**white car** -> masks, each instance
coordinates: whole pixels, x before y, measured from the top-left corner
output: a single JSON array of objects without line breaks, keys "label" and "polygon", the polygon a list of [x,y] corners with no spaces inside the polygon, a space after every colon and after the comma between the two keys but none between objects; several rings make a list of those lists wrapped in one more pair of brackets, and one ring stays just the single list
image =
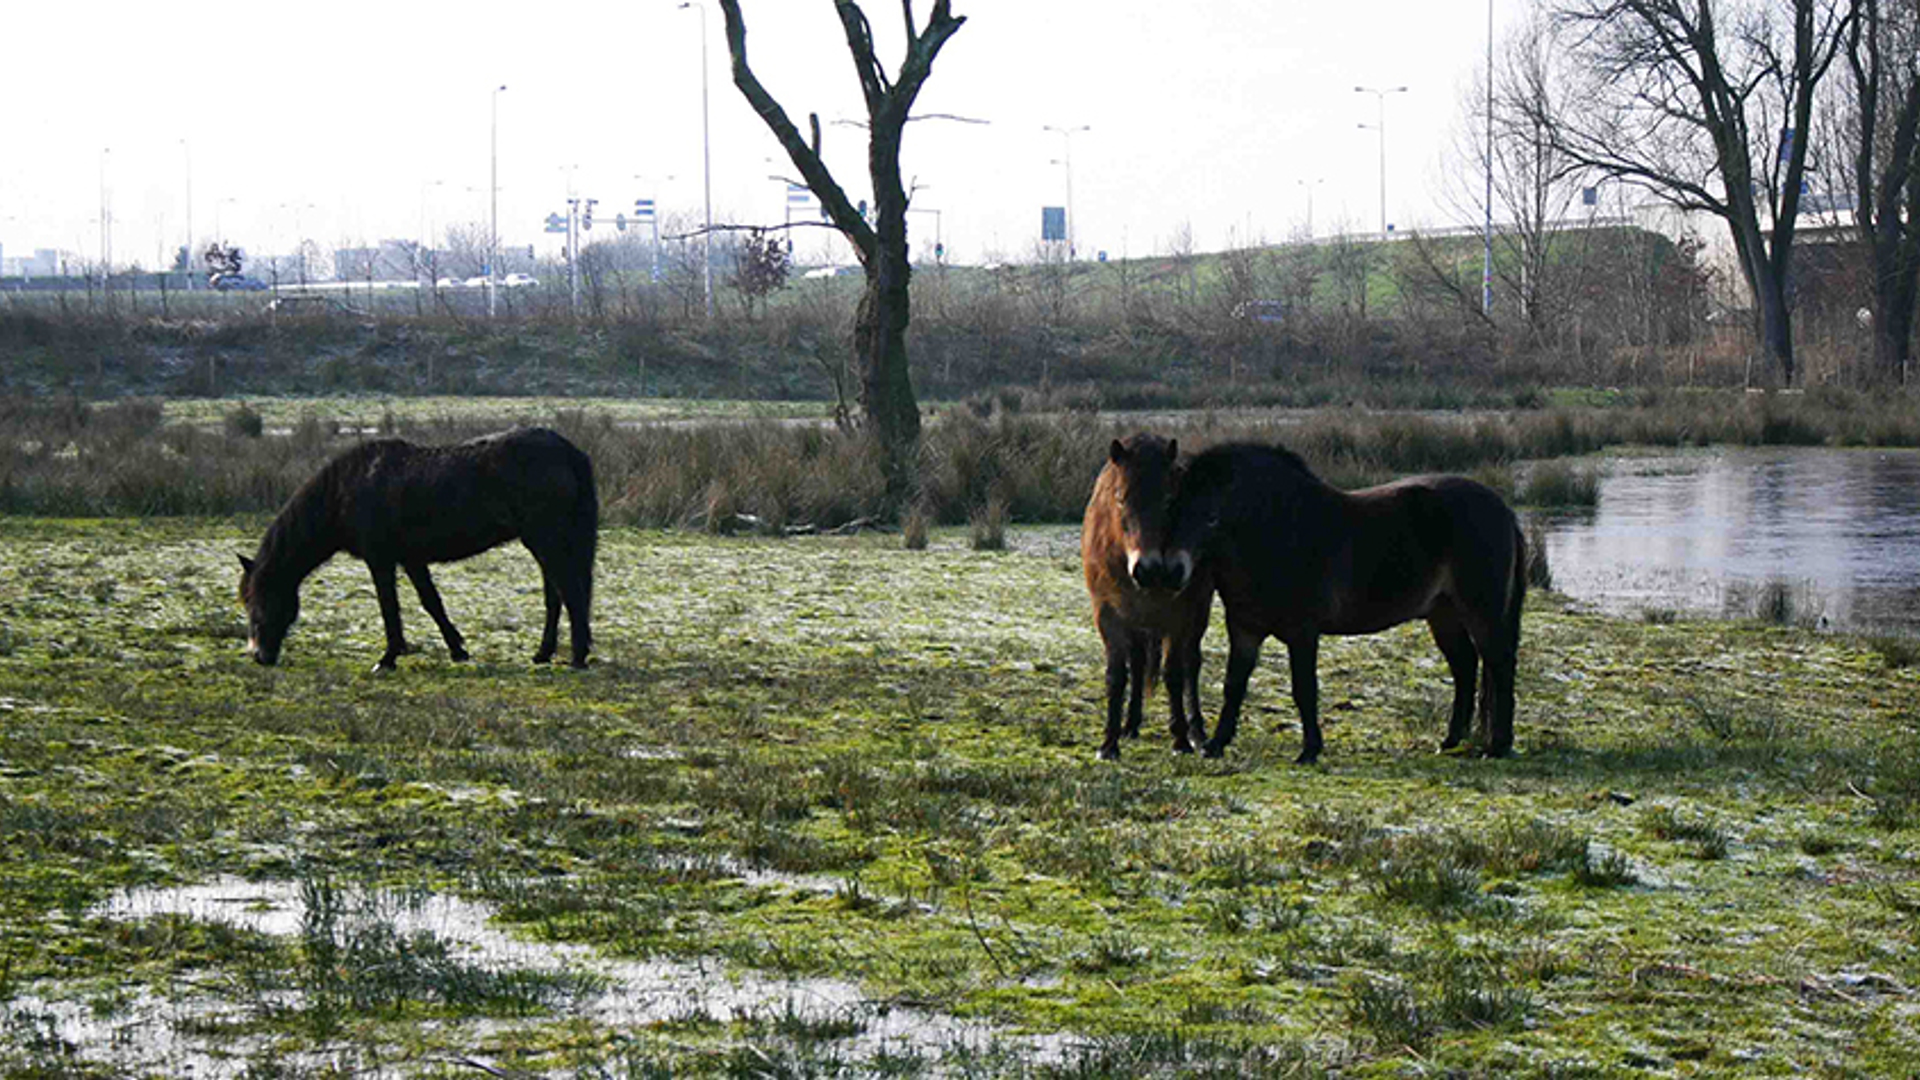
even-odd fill
[{"label": "white car", "polygon": [[440,289],[448,289],[461,287],[463,283],[459,280],[451,277],[442,277],[435,280],[434,287]]},{"label": "white car", "polygon": [[502,281],[503,287],[516,287],[535,286],[539,282],[531,275],[517,272],[506,274]]}]

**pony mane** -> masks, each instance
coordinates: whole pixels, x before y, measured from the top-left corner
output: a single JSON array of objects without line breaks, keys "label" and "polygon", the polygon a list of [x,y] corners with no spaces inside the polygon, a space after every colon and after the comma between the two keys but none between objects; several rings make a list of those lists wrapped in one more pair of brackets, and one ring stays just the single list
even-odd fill
[{"label": "pony mane", "polygon": [[291,572],[298,582],[334,552],[335,502],[341,474],[363,467],[366,459],[380,450],[401,440],[372,440],[340,452],[297,489],[269,526],[254,558],[255,568],[243,585],[243,602],[248,588],[258,588],[262,580],[278,579]]},{"label": "pony mane", "polygon": [[1182,486],[1191,483],[1202,488],[1230,483],[1238,467],[1256,464],[1268,467],[1279,467],[1313,483],[1321,482],[1299,454],[1281,445],[1246,442],[1231,442],[1216,445],[1184,459],[1181,467],[1180,482]]}]

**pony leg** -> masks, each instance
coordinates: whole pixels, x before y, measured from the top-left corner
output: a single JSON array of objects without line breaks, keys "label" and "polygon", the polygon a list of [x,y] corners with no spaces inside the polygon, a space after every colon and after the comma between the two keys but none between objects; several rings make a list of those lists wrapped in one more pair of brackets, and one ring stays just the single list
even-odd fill
[{"label": "pony leg", "polygon": [[563,580],[562,597],[569,617],[571,665],[575,669],[585,668],[592,641],[590,614],[591,600],[591,564],[573,567]]},{"label": "pony leg", "polygon": [[436,624],[448,647],[450,658],[457,662],[469,660],[469,654],[464,646],[464,639],[448,617],[427,565],[423,564],[405,564],[404,569],[416,592],[423,607]]},{"label": "pony leg", "polygon": [[562,603],[561,592],[554,582],[553,575],[543,560],[541,564],[545,605],[544,627],[540,644],[532,660],[534,664],[545,664],[550,662],[557,649],[558,620]]},{"label": "pony leg", "polygon": [[1201,669],[1201,644],[1205,625],[1190,635],[1185,660],[1185,694],[1188,706],[1187,717],[1189,738],[1196,744],[1205,740],[1206,734],[1204,719],[1202,714],[1198,689]]},{"label": "pony leg", "polygon": [[1484,751],[1487,757],[1499,758],[1507,756],[1511,751],[1513,740],[1513,724],[1515,708],[1515,686],[1517,659],[1512,652],[1486,658],[1487,693],[1491,697],[1488,738]]},{"label": "pony leg", "polygon": [[1454,682],[1454,696],[1447,732],[1440,750],[1447,751],[1455,749],[1468,737],[1473,714],[1479,659],[1479,654],[1470,634],[1450,609],[1437,607],[1428,620],[1434,641],[1446,659]]},{"label": "pony leg", "polygon": [[380,608],[386,637],[386,651],[376,665],[375,671],[390,671],[395,670],[397,658],[409,651],[404,636],[398,599],[396,569],[393,563],[368,563],[369,570],[373,579]]},{"label": "pony leg", "polygon": [[1220,758],[1237,733],[1238,720],[1247,691],[1250,676],[1257,663],[1260,647],[1265,635],[1241,631],[1229,626],[1230,646],[1222,705],[1213,737],[1204,744],[1203,753],[1206,758]]},{"label": "pony leg", "polygon": [[1302,749],[1295,764],[1313,764],[1323,748],[1323,738],[1317,715],[1318,692],[1317,673],[1317,636],[1308,636],[1288,643],[1293,699],[1301,719],[1303,742]]},{"label": "pony leg", "polygon": [[1103,760],[1114,761],[1120,758],[1119,741],[1121,737],[1129,683],[1128,664],[1132,636],[1129,630],[1110,609],[1102,608],[1096,620],[1104,645],[1106,697],[1107,702],[1105,734],[1097,755]]},{"label": "pony leg", "polygon": [[1481,752],[1488,757],[1505,757],[1512,749],[1518,643],[1518,612],[1502,623],[1492,619],[1469,619],[1467,626],[1485,669],[1485,684],[1481,704],[1484,740]]},{"label": "pony leg", "polygon": [[1132,630],[1127,636],[1129,686],[1126,719],[1121,736],[1128,738],[1138,738],[1143,720],[1150,664],[1150,652],[1161,647],[1158,635]]},{"label": "pony leg", "polygon": [[[1188,643],[1178,634],[1163,638],[1165,657],[1163,668],[1171,714],[1170,730],[1175,753],[1191,754],[1194,750],[1194,743],[1205,738],[1204,726],[1198,714],[1197,693],[1193,688],[1197,678],[1197,665],[1191,665]],[[1186,707],[1189,698],[1196,699],[1191,718]]]}]

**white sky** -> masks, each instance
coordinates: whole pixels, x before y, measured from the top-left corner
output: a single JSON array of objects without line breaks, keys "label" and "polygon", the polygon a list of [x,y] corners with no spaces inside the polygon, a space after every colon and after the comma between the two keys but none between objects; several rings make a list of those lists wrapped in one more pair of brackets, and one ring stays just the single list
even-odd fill
[{"label": "white sky", "polygon": [[[701,194],[700,15],[669,0],[589,0],[565,5],[339,0],[326,4],[166,2],[28,3],[9,3],[0,122],[0,243],[10,257],[48,246],[97,257],[102,175],[112,209],[114,262],[153,264],[185,238],[188,177],[198,244],[220,233],[257,253],[284,250],[306,235],[326,248],[486,221],[491,91],[497,84],[501,242],[558,249],[541,222],[574,190],[601,199],[591,239],[612,234],[611,216],[647,194],[666,211],[699,212]],[[1186,226],[1199,251],[1251,237],[1279,239],[1305,224],[1311,184],[1315,231],[1378,228],[1378,152],[1375,98],[1354,85],[1410,87],[1387,98],[1388,211],[1396,226],[1455,224],[1440,195],[1442,148],[1464,122],[1461,102],[1485,57],[1488,9],[1483,0],[954,0],[967,22],[942,51],[916,109],[986,119],[986,126],[925,120],[909,126],[903,172],[922,189],[910,222],[916,253],[937,222],[953,259],[1025,258],[1038,238],[1040,205],[1065,203],[1062,137],[1043,128],[1089,126],[1071,138],[1074,226],[1082,256],[1163,253]],[[855,76],[829,0],[743,0],[753,67],[804,131],[807,111],[822,114],[829,166],[854,198],[866,197],[864,130],[830,122],[863,117]],[[731,83],[719,6],[706,0],[715,221],[781,222],[784,188],[768,175],[795,172]],[[899,65],[901,10],[892,0],[866,2],[890,70]],[[1502,33],[1525,0],[1492,0]]]}]

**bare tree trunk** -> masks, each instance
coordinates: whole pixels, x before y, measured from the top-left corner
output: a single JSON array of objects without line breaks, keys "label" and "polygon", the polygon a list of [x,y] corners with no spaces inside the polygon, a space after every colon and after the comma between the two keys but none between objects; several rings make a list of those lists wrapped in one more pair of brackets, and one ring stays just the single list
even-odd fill
[{"label": "bare tree trunk", "polygon": [[875,55],[870,24],[856,0],[833,0],[866,101],[869,137],[868,165],[874,200],[872,223],[852,203],[820,158],[820,126],[814,118],[809,143],[750,69],[746,51],[746,31],[738,0],[721,0],[735,85],[778,139],[835,226],[851,242],[865,270],[868,285],[857,310],[854,343],[864,417],[881,445],[890,496],[902,505],[909,495],[921,425],[910,377],[905,334],[911,316],[907,232],[908,195],[901,181],[899,160],[902,136],[911,108],[942,45],[966,20],[952,15],[950,0],[935,0],[924,28],[916,26],[912,0],[902,0],[908,51],[897,73],[890,78]]}]

